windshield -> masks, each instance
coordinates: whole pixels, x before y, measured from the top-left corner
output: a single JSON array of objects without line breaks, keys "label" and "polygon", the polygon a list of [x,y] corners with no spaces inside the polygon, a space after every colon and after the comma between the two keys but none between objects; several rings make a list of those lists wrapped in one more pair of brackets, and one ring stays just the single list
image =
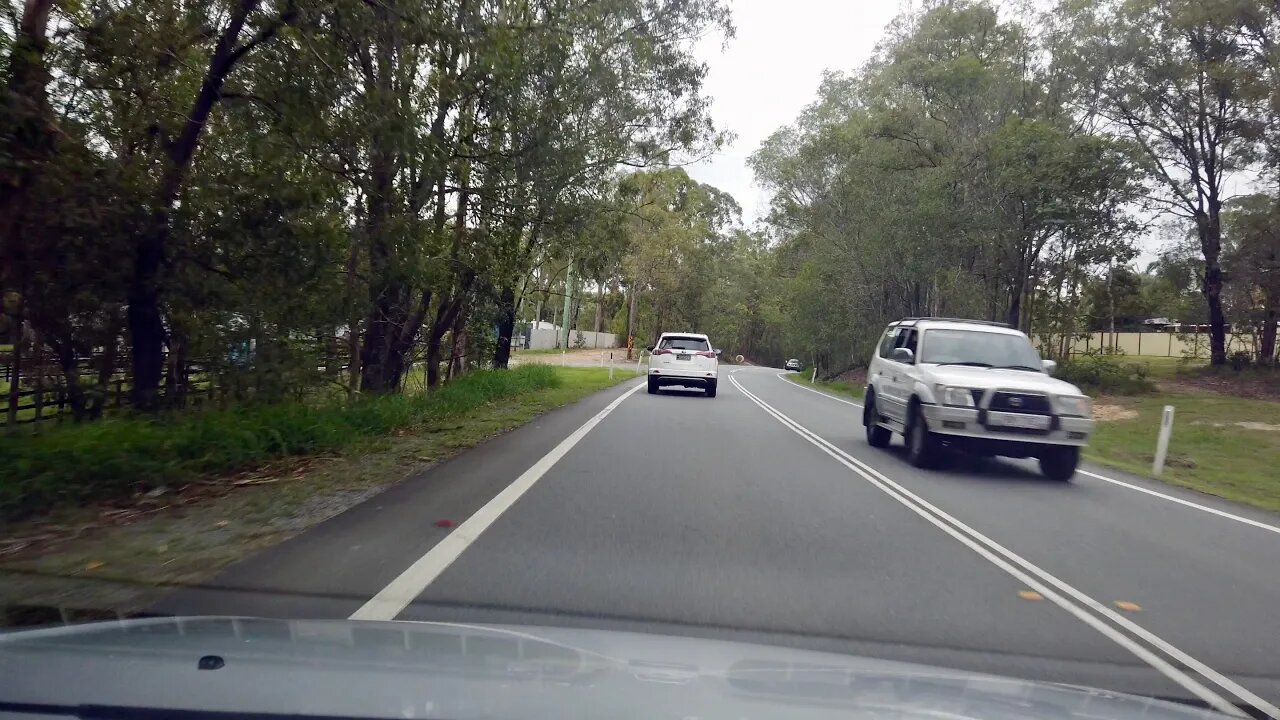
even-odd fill
[{"label": "windshield", "polygon": [[919,362],[933,364],[958,364],[991,367],[1009,367],[1041,371],[1041,359],[1031,344],[1024,336],[1005,333],[952,329],[926,329],[923,335]]},{"label": "windshield", "polygon": [[[665,657],[642,639],[582,646],[582,655],[607,655],[654,694],[679,691],[684,675],[706,670],[768,709],[732,714],[706,697],[668,714],[640,699],[607,708],[613,686],[525,638],[490,663],[495,637],[440,639],[378,625],[427,623],[555,627],[772,645],[924,665],[920,693],[955,670],[1066,685],[1163,698],[1262,720],[1280,713],[1280,0],[0,0],[0,629],[174,615],[140,662],[132,629],[112,636],[120,677],[108,688],[78,684],[74,664],[11,654],[0,633],[0,713],[44,708],[123,717],[144,692],[224,701],[227,718],[273,688],[264,661],[210,658],[207,629],[250,656],[261,636],[371,654],[366,670],[381,677],[383,660],[454,655],[532,699],[524,715],[489,708],[483,689],[455,700],[493,718],[809,718],[789,706],[794,690],[834,685],[877,702],[902,688],[872,676],[818,673],[798,659],[774,680],[729,682],[775,656],[750,650]],[[460,720],[425,676],[418,697],[358,712],[301,702],[292,715]],[[593,698],[558,714],[543,707],[566,664]],[[350,675],[315,661],[290,687],[342,692]],[[1017,691],[1000,720],[1038,706],[1040,694]],[[982,720],[967,707],[930,707],[933,720]]]}]

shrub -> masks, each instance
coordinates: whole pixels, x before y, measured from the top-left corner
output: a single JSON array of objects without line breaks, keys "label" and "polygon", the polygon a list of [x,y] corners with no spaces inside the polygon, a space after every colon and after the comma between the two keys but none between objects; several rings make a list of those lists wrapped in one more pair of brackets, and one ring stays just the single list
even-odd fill
[{"label": "shrub", "polygon": [[1148,369],[1144,364],[1123,362],[1116,357],[1090,353],[1060,364],[1054,376],[1076,385],[1086,392],[1122,395],[1129,395],[1150,392],[1156,388],[1148,376]]},{"label": "shrub", "polygon": [[9,437],[0,440],[0,467],[6,468],[0,482],[0,519],[14,519],[66,505],[121,498],[168,483],[205,474],[235,472],[278,458],[339,450],[362,438],[371,437],[436,419],[457,415],[494,401],[560,385],[560,378],[552,366],[532,365],[512,370],[472,372],[429,395],[395,395],[368,397],[351,404],[333,401],[318,403],[293,402],[181,413],[157,418],[125,417],[48,429],[38,435]]}]

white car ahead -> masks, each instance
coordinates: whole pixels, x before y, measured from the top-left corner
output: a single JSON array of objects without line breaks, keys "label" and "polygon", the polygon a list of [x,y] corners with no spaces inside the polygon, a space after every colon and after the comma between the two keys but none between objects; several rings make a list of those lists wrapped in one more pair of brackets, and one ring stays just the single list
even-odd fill
[{"label": "white car ahead", "polygon": [[801,362],[797,359],[790,359],[786,361],[784,368],[787,371],[797,371],[801,370]]},{"label": "white car ahead", "polygon": [[869,444],[886,448],[894,431],[905,435],[909,461],[922,468],[934,464],[942,445],[985,455],[1038,458],[1042,472],[1051,479],[1069,481],[1079,463],[1079,452],[1094,430],[1091,400],[1072,384],[1049,376],[1056,364],[1040,358],[1026,334],[1002,324],[939,318],[909,318],[889,324],[869,365],[863,419]]},{"label": "white car ahead", "polygon": [[661,386],[668,385],[703,388],[707,397],[715,397],[717,392],[719,350],[713,350],[707,335],[691,333],[663,333],[657,344],[649,349],[647,382],[649,394],[656,394]]}]

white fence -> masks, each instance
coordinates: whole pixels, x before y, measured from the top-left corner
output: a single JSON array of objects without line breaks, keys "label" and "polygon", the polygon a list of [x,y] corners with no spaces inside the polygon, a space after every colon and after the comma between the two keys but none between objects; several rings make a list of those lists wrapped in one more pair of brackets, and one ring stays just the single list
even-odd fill
[{"label": "white fence", "polygon": [[[1115,333],[1100,332],[1077,338],[1068,350],[1072,355],[1114,348],[1126,356],[1195,357],[1205,359],[1209,357],[1208,334],[1191,332],[1184,335],[1170,332],[1121,332]],[[1236,350],[1253,351],[1255,339],[1252,334],[1226,333],[1226,344],[1229,353]],[[1041,337],[1033,333],[1032,338],[1039,346]],[[1052,345],[1057,349],[1059,340],[1055,338]]]},{"label": "white fence", "polygon": [[[568,349],[573,349],[578,347],[589,348],[611,348],[618,347],[617,335],[610,333],[596,333],[592,331],[570,330],[568,341]],[[538,350],[555,348],[560,329],[555,327],[531,329],[528,333],[528,350]],[[513,344],[523,348],[524,337],[517,335],[513,340]]]}]

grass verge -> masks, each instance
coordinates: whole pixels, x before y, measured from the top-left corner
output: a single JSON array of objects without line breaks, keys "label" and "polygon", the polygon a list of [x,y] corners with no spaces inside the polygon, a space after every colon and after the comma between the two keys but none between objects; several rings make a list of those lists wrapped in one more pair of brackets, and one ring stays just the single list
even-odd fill
[{"label": "grass verge", "polygon": [[218,478],[212,495],[204,491],[206,483],[192,483],[136,503],[133,515],[120,523],[112,520],[121,511],[111,508],[66,509],[42,520],[10,525],[0,546],[0,607],[18,604],[134,612],[151,604],[171,585],[199,585],[231,563],[295,535],[375,495],[380,490],[447,457],[528,422],[539,415],[631,378],[632,374],[590,368],[545,368],[556,380],[540,388],[483,401],[449,414],[434,414],[385,435],[354,440],[339,454],[322,454],[282,460],[236,476]]},{"label": "grass verge", "polygon": [[1150,477],[1162,410],[1165,405],[1175,406],[1175,420],[1166,463],[1161,480],[1268,510],[1280,511],[1280,429],[1280,403],[1196,392],[1192,393],[1162,393],[1132,397],[1101,397],[1095,403],[1120,409],[1115,419],[1101,421],[1084,454],[1087,459],[1141,475]]},{"label": "grass verge", "polygon": [[864,388],[860,385],[837,380],[831,381],[820,381],[812,382],[801,373],[784,373],[784,378],[798,385],[824,391],[836,395],[862,400],[864,395]]},{"label": "grass verge", "polygon": [[279,458],[339,451],[361,439],[455,416],[493,401],[559,386],[565,377],[546,366],[471,373],[431,394],[409,394],[369,397],[350,405],[344,401],[298,402],[181,413],[162,418],[120,417],[79,425],[64,425],[36,435],[10,437],[0,441],[0,466],[8,470],[0,485],[0,519],[17,519],[61,507],[122,498],[202,475],[234,472]]}]

